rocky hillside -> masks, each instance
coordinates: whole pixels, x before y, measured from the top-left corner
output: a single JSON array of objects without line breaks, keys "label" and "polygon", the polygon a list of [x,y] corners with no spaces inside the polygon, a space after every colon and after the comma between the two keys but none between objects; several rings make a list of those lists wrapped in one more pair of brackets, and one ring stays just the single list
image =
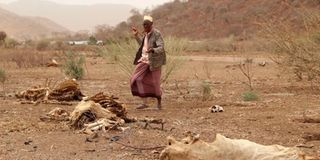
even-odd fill
[{"label": "rocky hillside", "polygon": [[227,37],[231,35],[249,37],[256,34],[260,28],[259,24],[267,21],[275,23],[279,23],[285,21],[290,23],[298,28],[301,27],[302,22],[301,15],[299,15],[299,10],[307,10],[311,9],[320,11],[320,0],[179,0],[162,5],[151,11],[151,15],[154,17],[156,26],[163,32],[166,34],[192,38],[193,39],[205,39]]}]

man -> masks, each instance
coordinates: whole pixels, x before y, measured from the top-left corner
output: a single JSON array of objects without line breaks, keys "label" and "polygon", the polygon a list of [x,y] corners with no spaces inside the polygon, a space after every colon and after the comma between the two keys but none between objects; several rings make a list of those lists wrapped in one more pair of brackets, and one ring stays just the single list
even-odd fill
[{"label": "man", "polygon": [[143,102],[142,105],[138,106],[137,109],[143,109],[148,107],[147,103],[146,98],[149,97],[157,98],[157,107],[160,111],[161,107],[161,97],[162,93],[160,88],[161,78],[161,68],[166,62],[166,56],[164,48],[164,44],[162,36],[160,32],[153,27],[153,18],[149,16],[144,16],[143,26],[144,30],[144,34],[142,40],[139,36],[139,34],[136,28],[132,27],[132,31],[140,47],[136,55],[134,62],[136,66],[134,73],[131,79],[131,89],[133,96],[137,96],[141,97]]}]

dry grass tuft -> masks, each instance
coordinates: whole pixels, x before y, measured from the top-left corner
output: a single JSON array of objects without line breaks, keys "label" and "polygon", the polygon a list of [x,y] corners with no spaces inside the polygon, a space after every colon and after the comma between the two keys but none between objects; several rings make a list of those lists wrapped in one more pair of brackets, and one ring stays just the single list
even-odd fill
[{"label": "dry grass tuft", "polygon": [[55,54],[54,52],[41,52],[35,51],[31,49],[0,49],[0,63],[4,64],[8,64],[13,63],[19,68],[28,68],[44,66],[50,61]]}]

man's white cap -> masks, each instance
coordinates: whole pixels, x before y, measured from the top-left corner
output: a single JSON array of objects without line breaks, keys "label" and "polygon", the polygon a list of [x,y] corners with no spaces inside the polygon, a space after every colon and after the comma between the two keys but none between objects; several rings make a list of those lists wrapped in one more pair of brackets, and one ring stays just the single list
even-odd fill
[{"label": "man's white cap", "polygon": [[153,18],[150,16],[144,16],[144,21],[147,20],[151,22],[153,22]]}]

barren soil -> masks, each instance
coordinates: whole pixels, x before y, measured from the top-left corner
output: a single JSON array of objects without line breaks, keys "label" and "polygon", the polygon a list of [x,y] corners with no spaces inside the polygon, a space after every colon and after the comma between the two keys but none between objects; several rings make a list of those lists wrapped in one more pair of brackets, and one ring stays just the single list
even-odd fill
[{"label": "barren soil", "polygon": [[[301,144],[314,147],[301,149],[310,155],[320,156],[320,141],[306,141],[302,138],[307,134],[320,133],[320,123],[301,123],[295,119],[303,117],[303,114],[320,117],[320,98],[319,91],[311,88],[308,82],[299,82],[287,73],[279,70],[276,65],[270,62],[264,68],[255,63],[253,64],[254,82],[254,91],[259,95],[259,100],[252,102],[244,102],[241,95],[249,89],[243,82],[247,80],[235,65],[239,63],[239,57],[230,56],[205,58],[200,56],[191,56],[186,58],[186,62],[173,73],[167,82],[162,84],[163,92],[163,110],[159,111],[152,108],[144,110],[136,110],[135,107],[140,103],[139,99],[131,96],[129,85],[129,77],[122,73],[116,64],[108,63],[100,57],[87,57],[87,68],[89,72],[84,79],[79,81],[83,93],[90,96],[101,91],[119,97],[121,102],[127,107],[129,116],[134,117],[151,117],[164,119],[166,123],[163,130],[155,124],[145,129],[141,123],[127,124],[130,128],[124,132],[112,131],[105,133],[99,132],[98,137],[91,142],[86,141],[87,135],[79,133],[69,128],[65,122],[43,122],[38,118],[56,107],[60,107],[72,112],[75,105],[71,106],[47,105],[41,104],[36,106],[19,104],[17,99],[12,96],[0,101],[0,159],[46,159],[50,160],[65,159],[84,160],[88,159],[115,160],[147,160],[158,159],[159,153],[153,150],[141,150],[125,147],[110,140],[113,136],[120,136],[119,142],[136,147],[152,147],[165,145],[167,136],[171,135],[178,138],[182,138],[184,132],[191,131],[200,134],[202,139],[212,142],[217,132],[231,138],[242,138],[266,145],[278,144],[290,147]],[[56,81],[62,81],[64,77],[60,69],[43,67],[24,69],[17,68],[13,65],[6,64],[9,77],[6,87],[8,95],[12,95],[18,91],[24,90],[32,86],[44,84],[46,78]],[[205,80],[211,84],[211,97],[208,101],[202,102],[202,85]],[[221,113],[210,113],[209,107],[216,104],[221,105],[225,111]],[[261,57],[254,62],[260,62],[265,59]],[[150,100],[150,105],[155,105],[153,100]]]}]

